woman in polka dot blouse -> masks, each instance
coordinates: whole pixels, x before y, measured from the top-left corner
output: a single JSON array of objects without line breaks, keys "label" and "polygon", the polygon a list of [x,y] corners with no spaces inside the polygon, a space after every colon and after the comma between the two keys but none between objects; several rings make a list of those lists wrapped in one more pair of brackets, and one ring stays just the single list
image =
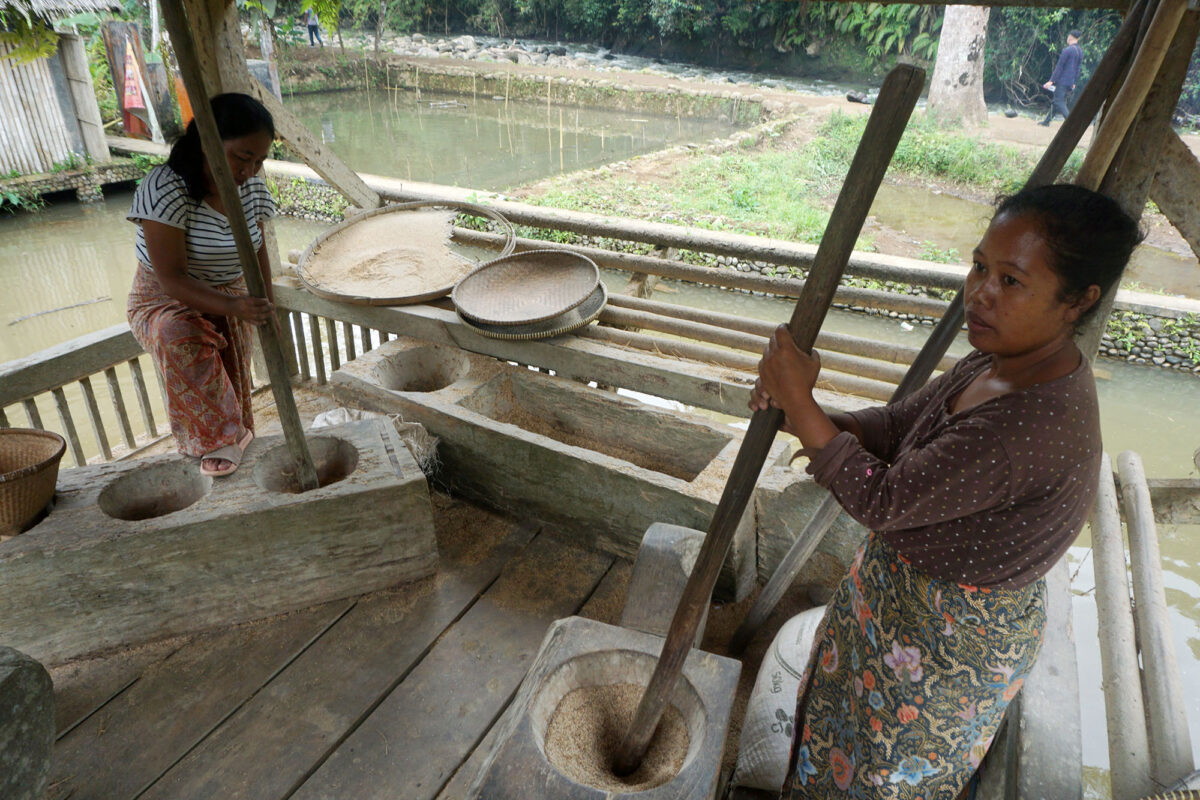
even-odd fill
[{"label": "woman in polka dot blouse", "polygon": [[1136,223],[1110,199],[1080,187],[1057,185],[1023,191],[1002,201],[974,255],[964,294],[969,343],[976,349],[925,388],[889,406],[829,417],[812,398],[820,358],[800,352],[782,325],[764,352],[750,407],[783,409],[785,426],[813,456],[807,469],[871,532],[829,605],[798,697],[791,762],[782,798],[866,797],[955,800],[987,750],[1009,701],[1019,690],[1039,651],[1045,619],[1043,577],[1079,533],[1093,499],[1101,454],[1098,409],[1091,367],[1073,342],[1074,331],[1118,278],[1140,237]]}]

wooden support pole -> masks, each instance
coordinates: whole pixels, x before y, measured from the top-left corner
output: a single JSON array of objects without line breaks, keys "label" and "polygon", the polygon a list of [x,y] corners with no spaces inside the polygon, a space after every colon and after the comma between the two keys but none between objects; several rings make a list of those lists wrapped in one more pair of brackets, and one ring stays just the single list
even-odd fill
[{"label": "wooden support pole", "polygon": [[325,147],[282,103],[272,92],[251,76],[247,68],[236,5],[230,2],[221,12],[214,9],[211,24],[215,44],[215,59],[225,91],[238,91],[251,95],[261,102],[272,115],[279,137],[331,186],[340,192],[354,205],[363,208],[376,208],[382,204],[380,196],[366,185],[359,176],[336,155]]},{"label": "wooden support pole", "polygon": [[1135,611],[1142,663],[1142,684],[1146,701],[1146,719],[1154,782],[1158,788],[1168,787],[1190,774],[1194,768],[1187,716],[1187,703],[1180,677],[1179,668],[1165,596],[1161,559],[1149,491],[1141,458],[1134,451],[1125,451],[1118,458],[1121,489],[1128,528]]},{"label": "wooden support pole", "polygon": [[[204,83],[190,28],[181,4],[164,1],[162,9],[187,91],[192,100],[193,110],[203,150],[233,234],[249,292],[253,296],[266,298],[267,292],[238,192],[228,165]],[[301,491],[316,489],[319,484],[292,392],[278,330],[274,323],[257,327],[259,341],[268,370],[273,394],[289,453],[296,468],[297,483]]]},{"label": "wooden support pole", "polygon": [[1091,519],[1091,534],[1094,565],[1097,617],[1105,623],[1098,630],[1107,728],[1112,800],[1134,800],[1154,794],[1137,651],[1136,633],[1130,601],[1120,514],[1111,461],[1106,453],[1102,459],[1097,496]]},{"label": "wooden support pole", "polygon": [[1129,75],[1105,117],[1095,141],[1089,149],[1077,179],[1079,185],[1089,186],[1098,185],[1110,166],[1120,144],[1139,111],[1166,55],[1167,51],[1187,7],[1187,0],[1161,0],[1150,26],[1129,70]]},{"label": "wooden support pole", "polygon": [[1102,107],[1112,88],[1128,64],[1136,42],[1139,27],[1149,0],[1138,0],[1130,9],[1123,23],[1072,108],[1027,181],[1025,186],[1041,186],[1054,182],[1085,131]]},{"label": "wooden support pole", "polygon": [[[784,415],[779,409],[771,409],[754,413],[691,574],[675,613],[660,657],[631,725],[616,754],[614,769],[617,774],[630,774],[640,765],[681,673],[685,659],[708,604],[723,561]],[[925,82],[924,71],[906,64],[894,68],[885,79],[823,236],[803,291],[788,326],[798,347],[810,352],[871,204]]]},{"label": "wooden support pole", "polygon": [[[1182,17],[1169,48],[1142,106],[1135,124],[1130,129],[1115,158],[1099,185],[1084,184],[1113,198],[1135,219],[1140,218],[1163,150],[1165,137],[1170,133],[1170,122],[1200,29],[1200,11],[1188,11]],[[1099,300],[1097,307],[1076,339],[1077,344],[1086,357],[1094,359],[1098,351],[1108,318],[1114,305],[1119,283],[1115,283]]]}]

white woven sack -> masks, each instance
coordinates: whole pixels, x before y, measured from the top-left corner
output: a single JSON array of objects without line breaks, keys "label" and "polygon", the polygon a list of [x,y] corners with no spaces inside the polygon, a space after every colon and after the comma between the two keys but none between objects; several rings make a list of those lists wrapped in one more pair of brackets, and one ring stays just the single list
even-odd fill
[{"label": "white woven sack", "polygon": [[825,606],[818,606],[791,618],[780,629],[763,659],[747,707],[741,731],[737,764],[732,784],[775,792],[781,791],[785,779],[793,731],[795,708],[801,679],[808,662],[815,637],[825,613]]}]

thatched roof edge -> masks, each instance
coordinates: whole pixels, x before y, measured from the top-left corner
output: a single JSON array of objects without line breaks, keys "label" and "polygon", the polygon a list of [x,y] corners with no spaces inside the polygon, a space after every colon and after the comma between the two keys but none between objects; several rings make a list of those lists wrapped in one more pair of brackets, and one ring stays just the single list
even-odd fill
[{"label": "thatched roof edge", "polygon": [[27,17],[34,16],[50,20],[55,20],[79,13],[116,11],[121,8],[120,0],[0,0],[0,6],[5,10],[17,11]]}]

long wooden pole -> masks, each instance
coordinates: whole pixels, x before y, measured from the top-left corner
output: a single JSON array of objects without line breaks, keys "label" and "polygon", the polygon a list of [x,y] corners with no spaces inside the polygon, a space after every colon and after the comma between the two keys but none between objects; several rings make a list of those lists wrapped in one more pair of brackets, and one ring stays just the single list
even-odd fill
[{"label": "long wooden pole", "polygon": [[[194,40],[181,3],[168,1],[162,4],[163,15],[180,68],[186,90],[191,98],[202,147],[233,234],[249,293],[254,297],[267,298],[267,291],[236,186],[227,162],[203,78]],[[256,327],[288,450],[296,466],[296,477],[301,491],[316,489],[319,484],[292,393],[285,361],[276,326],[269,324]]]},{"label": "long wooden pole", "polygon": [[1106,622],[1098,630],[1107,726],[1112,800],[1133,800],[1153,794],[1155,787],[1152,777],[1151,759],[1145,720],[1145,711],[1137,653],[1137,636],[1130,599],[1119,505],[1110,458],[1106,453],[1102,458],[1098,490],[1091,518],[1097,616]]},{"label": "long wooden pole", "polygon": [[[1182,685],[1165,595],[1162,565],[1150,495],[1141,458],[1135,451],[1125,451],[1117,457],[1128,530],[1136,628],[1142,664],[1142,681],[1148,737],[1154,781],[1159,786],[1169,786],[1189,775],[1194,768],[1186,708],[1186,695]],[[1128,724],[1137,724],[1138,720],[1128,720]]]},{"label": "long wooden pole", "polygon": [[1109,167],[1127,131],[1137,115],[1148,93],[1187,8],[1187,0],[1162,0],[1131,66],[1126,80],[1105,117],[1094,143],[1089,149],[1079,173],[1078,181],[1081,185],[1098,186]]},{"label": "long wooden pole", "polygon": [[[641,700],[633,722],[616,755],[614,769],[617,774],[630,774],[640,765],[678,679],[715,584],[722,563],[784,415],[781,410],[771,409],[755,412],[673,618],[656,669]],[[925,82],[925,72],[907,64],[893,69],[885,79],[815,257],[813,266],[788,325],[795,342],[803,351],[810,351],[829,307],[841,276],[877,191]]]},{"label": "long wooden pole", "polygon": [[[1047,184],[1055,180],[1091,120],[1099,110],[1112,84],[1130,55],[1146,0],[1139,0],[1124,22],[1069,117],[1058,130],[1025,184],[1026,189]],[[833,495],[827,495],[787,551],[728,645],[729,653],[736,655],[743,651],[780,601],[839,514],[840,508]],[[888,402],[895,402],[923,386],[942,359],[961,327],[964,318],[963,293],[960,289]]]}]

